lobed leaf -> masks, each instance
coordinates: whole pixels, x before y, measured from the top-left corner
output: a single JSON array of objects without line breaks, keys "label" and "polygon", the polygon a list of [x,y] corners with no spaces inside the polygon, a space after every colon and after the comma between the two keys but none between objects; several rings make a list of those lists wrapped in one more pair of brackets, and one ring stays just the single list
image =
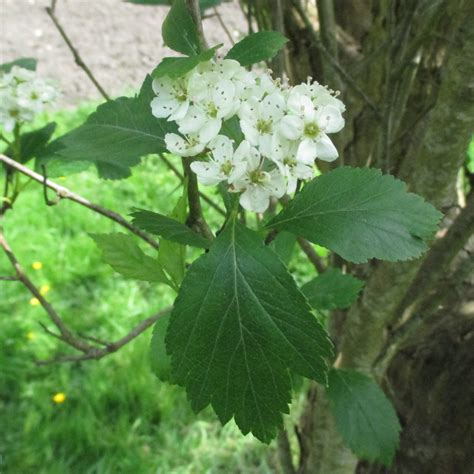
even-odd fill
[{"label": "lobed leaf", "polygon": [[284,45],[289,40],[280,33],[275,31],[261,31],[259,32],[253,33],[245,37],[231,48],[225,57],[227,59],[233,59],[238,61],[244,67],[266,60],[273,58]]},{"label": "lobed leaf", "polygon": [[372,379],[367,376],[352,370],[332,369],[329,373],[329,383],[327,389],[327,395],[330,400],[337,427],[344,440],[350,448],[359,458],[382,463],[387,466],[391,464],[399,443],[399,435],[401,428],[395,411],[391,403],[387,398],[382,390]]},{"label": "lobed leaf", "polygon": [[201,49],[198,31],[196,26],[190,14],[186,5],[185,0],[174,0],[170,10],[162,25],[162,34],[164,43],[172,49],[188,56],[192,56],[201,53]]},{"label": "lobed leaf", "polygon": [[133,218],[132,223],[137,227],[150,233],[158,235],[167,240],[190,246],[201,248],[209,248],[211,242],[182,223],[174,219],[155,212],[140,209],[135,211],[131,214]]},{"label": "lobed leaf", "polygon": [[19,59],[6,63],[0,64],[0,71],[6,73],[10,72],[13,67],[16,66],[33,71],[35,71],[37,66],[37,60],[34,58],[19,58]]},{"label": "lobed leaf", "polygon": [[99,174],[102,178],[119,179],[127,177],[131,174],[130,167],[137,165],[142,156],[166,151],[164,139],[165,134],[169,132],[176,132],[176,125],[163,119],[158,119],[151,114],[150,104],[154,96],[151,85],[152,78],[148,75],[138,96],[131,98],[122,97],[99,106],[95,113],[90,115],[84,124],[59,138],[51,143],[42,154],[41,160],[44,164],[54,159],[66,161],[87,161],[96,163]]},{"label": "lobed leaf", "polygon": [[194,262],[186,274],[172,312],[166,340],[167,350],[172,360],[171,374],[174,382],[186,387],[193,409],[198,411],[211,404],[223,424],[233,417],[243,433],[251,432],[262,441],[269,442],[282,425],[282,413],[288,413],[288,404],[291,400],[291,372],[325,383],[327,368],[325,358],[332,354],[332,346],[325,331],[315,318],[293,279],[274,252],[264,245],[259,235],[232,219],[214,241],[209,251]]},{"label": "lobed leaf", "polygon": [[196,67],[201,62],[207,61],[213,58],[218,48],[222,46],[222,43],[201,53],[200,54],[188,57],[174,57],[164,58],[151,74],[153,78],[157,79],[164,76],[167,76],[171,78],[178,78],[186,74]]},{"label": "lobed leaf", "polygon": [[346,308],[352,305],[364,285],[364,282],[350,275],[342,273],[339,269],[334,268],[330,268],[323,273],[304,285],[301,289],[307,298],[312,307],[319,310],[329,310]]},{"label": "lobed leaf", "polygon": [[434,234],[442,214],[419,196],[407,192],[405,184],[389,175],[382,175],[380,170],[368,168],[356,168],[342,167],[319,176],[305,186],[279,215],[270,221],[267,226],[286,230],[332,250],[347,260],[360,264],[371,258],[393,261],[410,259],[421,255],[427,248],[425,241]]},{"label": "lobed leaf", "polygon": [[128,278],[152,282],[158,282],[170,285],[170,283],[164,272],[162,267],[157,260],[145,254],[138,246],[130,235],[119,233],[113,233],[109,234],[90,234],[102,252],[104,261],[110,265],[117,272]]}]

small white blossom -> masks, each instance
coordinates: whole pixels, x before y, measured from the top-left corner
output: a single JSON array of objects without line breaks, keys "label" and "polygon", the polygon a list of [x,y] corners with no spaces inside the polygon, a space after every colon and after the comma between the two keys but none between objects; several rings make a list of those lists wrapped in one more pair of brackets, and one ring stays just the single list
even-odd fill
[{"label": "small white blossom", "polygon": [[244,140],[234,152],[232,141],[227,136],[218,135],[215,139],[210,142],[208,146],[211,157],[209,161],[196,161],[191,164],[191,169],[197,176],[199,181],[205,185],[215,185],[223,181],[227,181],[230,185],[242,177],[246,170],[247,166],[246,158],[249,152],[250,147],[249,143]]},{"label": "small white blossom", "polygon": [[242,207],[247,210],[260,213],[265,211],[268,207],[270,203],[270,197],[280,198],[285,194],[286,188],[286,184],[284,178],[277,168],[270,171],[264,171],[262,168],[264,161],[255,148],[250,147],[247,159],[247,168],[245,174],[231,185],[230,191],[235,192],[242,192],[239,201]]},{"label": "small white blossom", "polygon": [[242,105],[239,113],[241,130],[251,145],[259,147],[261,154],[266,157],[271,157],[273,135],[278,129],[279,123],[285,113],[285,100],[282,93],[278,92],[266,96],[260,101],[254,97],[252,97]]},{"label": "small white blossom", "polygon": [[190,104],[187,88],[186,78],[172,79],[168,77],[163,77],[154,80],[152,86],[154,91],[157,96],[151,101],[152,114],[158,118],[167,118],[171,121],[175,121],[184,118],[188,111]]},{"label": "small white blossom", "polygon": [[18,66],[13,66],[9,73],[0,73],[0,125],[4,131],[8,133],[13,131],[16,126],[33,120],[35,114],[43,111],[45,106],[53,102],[58,95],[56,89],[48,82],[40,78],[36,77],[35,72]]}]

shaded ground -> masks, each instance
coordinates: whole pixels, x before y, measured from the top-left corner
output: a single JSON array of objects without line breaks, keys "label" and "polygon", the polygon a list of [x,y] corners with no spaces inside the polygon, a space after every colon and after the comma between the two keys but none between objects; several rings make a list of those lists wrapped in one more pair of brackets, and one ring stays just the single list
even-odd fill
[{"label": "shaded ground", "polygon": [[[57,0],[56,14],[81,55],[106,90],[112,95],[118,95],[131,87],[138,88],[146,74],[152,70],[163,56],[170,55],[170,50],[164,46],[161,36],[161,25],[168,11],[168,7],[132,5],[121,0]],[[62,105],[77,104],[80,100],[98,98],[98,93],[83,72],[75,64],[70,52],[44,10],[44,6],[50,5],[50,0],[0,0],[0,63],[6,62],[20,57],[36,57],[39,61],[38,71],[43,75],[50,77],[57,81],[63,94],[61,101]],[[246,29],[246,23],[238,4],[235,0],[219,7],[221,14],[229,28],[235,36]],[[204,20],[205,34],[210,45],[224,43],[226,48],[230,47],[230,42],[215,16]]]}]

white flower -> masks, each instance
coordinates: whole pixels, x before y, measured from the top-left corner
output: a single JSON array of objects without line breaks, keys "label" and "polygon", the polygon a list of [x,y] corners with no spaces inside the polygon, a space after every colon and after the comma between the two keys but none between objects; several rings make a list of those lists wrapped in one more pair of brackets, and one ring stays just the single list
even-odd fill
[{"label": "white flower", "polygon": [[182,157],[195,156],[202,152],[205,148],[205,144],[201,142],[197,136],[191,135],[184,137],[177,134],[171,133],[165,134],[165,143],[168,150],[172,153]]},{"label": "white flower", "polygon": [[208,147],[211,151],[211,159],[205,162],[201,161],[196,161],[191,164],[191,169],[197,176],[200,182],[205,185],[215,185],[223,181],[226,181],[231,184],[242,177],[246,170],[247,166],[246,158],[250,149],[249,143],[244,140],[234,152],[232,141],[226,136],[219,135],[209,143]]},{"label": "white flower", "polygon": [[249,153],[247,157],[247,169],[242,178],[236,181],[231,185],[229,190],[233,192],[239,192],[243,191],[239,199],[241,206],[247,210],[261,213],[267,209],[270,203],[270,197],[280,198],[285,194],[286,188],[285,180],[277,168],[270,171],[262,171],[263,160],[255,148],[250,147]]},{"label": "white flower", "polygon": [[313,178],[314,174],[312,166],[298,161],[296,157],[299,144],[299,142],[287,140],[276,136],[273,145],[273,155],[272,157],[280,172],[287,180],[287,194],[293,194],[296,190],[298,180],[308,180]]},{"label": "white flower", "polygon": [[152,114],[158,118],[168,118],[170,121],[183,119],[186,114],[190,105],[187,88],[187,78],[170,79],[169,77],[154,79],[152,86],[154,91],[157,96],[151,101]]},{"label": "white flower", "polygon": [[246,139],[254,146],[258,146],[262,155],[270,158],[272,150],[272,142],[273,134],[277,131],[279,123],[285,113],[285,100],[282,93],[277,92],[266,96],[260,101],[253,97],[244,103],[239,111],[240,125]]},{"label": "white flower", "polygon": [[338,156],[338,152],[327,134],[339,132],[344,127],[344,121],[340,109],[332,105],[316,107],[308,96],[292,91],[289,96],[287,105],[290,113],[283,118],[280,123],[280,133],[287,139],[300,141],[297,153],[297,160],[308,165],[313,163],[316,158],[326,161],[334,161]]}]

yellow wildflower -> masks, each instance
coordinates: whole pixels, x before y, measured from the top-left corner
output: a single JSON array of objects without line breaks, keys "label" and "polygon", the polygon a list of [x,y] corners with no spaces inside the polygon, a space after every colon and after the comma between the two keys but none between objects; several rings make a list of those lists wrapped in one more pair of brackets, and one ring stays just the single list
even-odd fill
[{"label": "yellow wildflower", "polygon": [[36,306],[40,305],[40,301],[36,298],[35,297],[30,299],[30,305],[32,306]]},{"label": "yellow wildflower", "polygon": [[34,340],[36,339],[36,335],[33,331],[29,331],[28,333],[27,331],[26,338],[30,341]]},{"label": "yellow wildflower", "polygon": [[44,296],[45,295],[49,292],[50,288],[50,285],[46,284],[40,287],[40,294]]},{"label": "yellow wildflower", "polygon": [[66,398],[66,395],[62,392],[57,392],[52,398],[53,402],[57,404],[61,404],[65,402]]},{"label": "yellow wildflower", "polygon": [[37,262],[33,262],[32,267],[35,270],[40,270],[44,267],[43,266],[42,262],[36,261]]}]

